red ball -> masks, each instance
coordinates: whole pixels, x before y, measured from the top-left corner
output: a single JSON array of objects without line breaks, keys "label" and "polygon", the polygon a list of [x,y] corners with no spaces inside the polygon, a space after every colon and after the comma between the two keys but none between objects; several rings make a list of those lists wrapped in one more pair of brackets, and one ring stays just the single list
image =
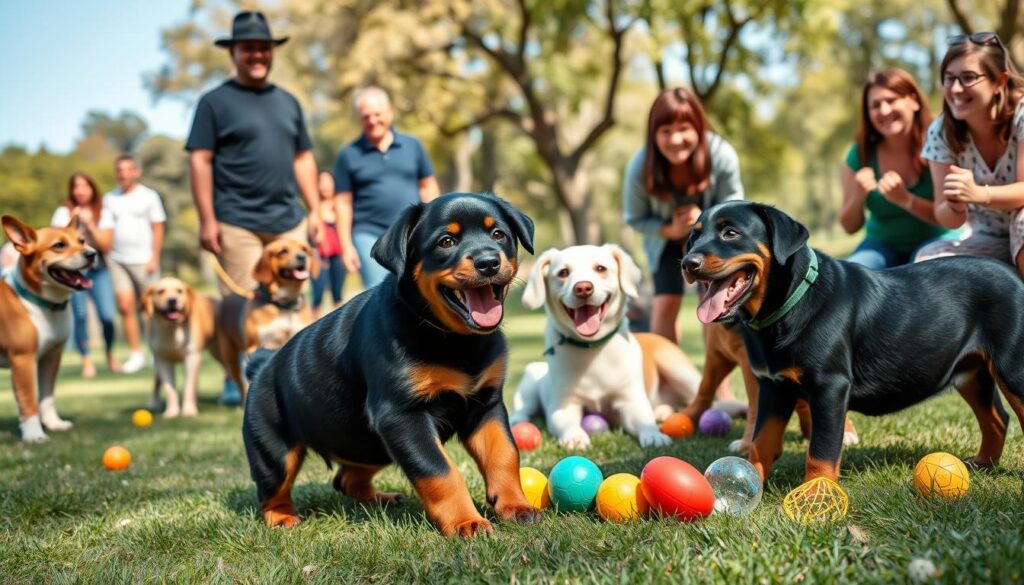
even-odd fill
[{"label": "red ball", "polygon": [[691,521],[709,516],[714,508],[714,490],[701,472],[687,462],[672,457],[662,456],[651,460],[643,469],[641,475],[641,489],[653,509],[660,510],[662,514],[673,516],[682,521]]},{"label": "red ball", "polygon": [[529,422],[523,422],[515,424],[510,428],[517,448],[522,451],[530,451],[539,447],[542,442],[542,436],[540,430],[533,424]]}]

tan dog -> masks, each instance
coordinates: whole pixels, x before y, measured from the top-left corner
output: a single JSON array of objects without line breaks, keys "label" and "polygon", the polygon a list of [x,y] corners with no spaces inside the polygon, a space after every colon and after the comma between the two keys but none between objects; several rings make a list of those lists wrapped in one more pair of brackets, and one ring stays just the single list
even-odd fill
[{"label": "tan dog", "polygon": [[[198,413],[197,392],[202,352],[207,349],[217,361],[223,363],[215,335],[215,316],[221,302],[195,292],[190,286],[177,278],[165,277],[147,287],[142,296],[141,303],[144,312],[148,319],[148,343],[154,358],[154,384],[151,405],[158,405],[162,388],[167,397],[164,417],[193,416]],[[175,365],[184,362],[185,372],[185,383],[181,402],[176,390]]]},{"label": "tan dog", "polygon": [[299,331],[312,322],[312,313],[305,295],[306,283],[319,274],[319,260],[307,243],[289,239],[278,239],[267,244],[253,272],[254,279],[260,283],[251,298],[232,293],[225,297],[217,314],[217,332],[221,354],[226,369],[241,391],[244,400],[248,386],[239,359],[258,349],[277,350]]},{"label": "tan dog", "polygon": [[54,405],[54,387],[64,345],[72,331],[72,318],[68,303],[73,292],[90,288],[93,282],[83,273],[94,265],[98,253],[86,244],[77,230],[78,220],[74,217],[67,227],[34,229],[10,216],[2,216],[2,226],[7,236],[20,254],[17,264],[0,283],[0,367],[10,367],[12,374],[12,384],[19,413],[22,441],[41,442],[48,440],[42,425],[53,432],[72,428],[72,423],[59,417]]}]

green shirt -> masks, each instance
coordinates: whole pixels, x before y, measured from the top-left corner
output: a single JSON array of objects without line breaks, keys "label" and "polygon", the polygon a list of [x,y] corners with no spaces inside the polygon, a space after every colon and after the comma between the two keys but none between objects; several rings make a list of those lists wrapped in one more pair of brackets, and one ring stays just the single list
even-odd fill
[{"label": "green shirt", "polygon": [[[924,242],[947,234],[950,230],[923,221],[914,216],[902,207],[891,203],[875,188],[867,195],[866,206],[869,213],[866,222],[866,237],[884,243],[901,252],[910,252]],[[931,174],[926,166],[914,185],[908,186],[908,191],[913,195],[929,201],[933,201],[933,187]],[[846,159],[847,166],[855,172],[864,166],[860,161],[856,143],[849,149]],[[881,176],[876,153],[872,153],[869,163],[877,179]]]}]

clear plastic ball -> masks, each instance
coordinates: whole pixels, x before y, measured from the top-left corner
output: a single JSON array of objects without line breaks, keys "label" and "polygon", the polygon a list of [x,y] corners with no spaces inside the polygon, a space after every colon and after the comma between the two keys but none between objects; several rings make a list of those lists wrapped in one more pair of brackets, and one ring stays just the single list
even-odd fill
[{"label": "clear plastic ball", "polygon": [[745,459],[733,456],[727,456],[714,461],[705,472],[705,477],[712,486],[715,496],[714,509],[716,513],[723,513],[736,516],[748,514],[758,506],[762,498],[763,492],[763,484],[759,474],[754,466]]}]

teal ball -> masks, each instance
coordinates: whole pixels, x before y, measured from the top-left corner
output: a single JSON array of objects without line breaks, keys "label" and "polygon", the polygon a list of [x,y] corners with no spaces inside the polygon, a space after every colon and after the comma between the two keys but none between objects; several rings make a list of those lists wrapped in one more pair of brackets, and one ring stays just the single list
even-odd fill
[{"label": "teal ball", "polygon": [[585,457],[577,456],[570,456],[559,461],[552,469],[549,475],[549,493],[552,506],[559,511],[576,512],[585,512],[593,506],[599,488],[604,479],[603,475],[598,466]]}]

